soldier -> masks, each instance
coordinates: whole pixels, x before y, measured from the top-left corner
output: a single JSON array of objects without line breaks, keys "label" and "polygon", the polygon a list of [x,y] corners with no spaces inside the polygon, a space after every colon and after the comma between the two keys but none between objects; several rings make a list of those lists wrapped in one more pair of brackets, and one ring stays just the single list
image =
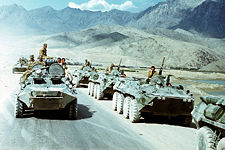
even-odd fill
[{"label": "soldier", "polygon": [[24,73],[21,78],[21,83],[24,83],[25,81],[31,73],[30,69],[31,70],[33,66],[33,65],[37,64],[36,63],[34,59],[34,55],[30,55],[30,61],[28,65],[27,69]]},{"label": "soldier", "polygon": [[81,70],[85,69],[83,68],[88,66],[91,67],[91,66],[90,62],[86,59],[85,60],[85,64],[83,65]]},{"label": "soldier", "polygon": [[62,66],[64,70],[68,69],[66,65],[65,58],[62,58]]},{"label": "soldier", "polygon": [[30,55],[30,62],[29,62],[27,70],[31,70],[32,66],[35,64],[34,55]]},{"label": "soldier", "polygon": [[158,74],[155,70],[155,66],[151,66],[151,67],[148,73],[148,77],[149,79],[153,76]]},{"label": "soldier", "polygon": [[83,66],[90,66],[91,65],[89,61],[86,59],[85,60],[85,65]]},{"label": "soldier", "polygon": [[57,60],[58,64],[61,64],[61,58],[58,58]]},{"label": "soldier", "polygon": [[114,67],[114,66],[113,62],[110,66],[110,68],[109,66],[106,70],[106,74],[110,74]]},{"label": "soldier", "polygon": [[151,78],[153,78],[151,77],[158,74],[155,70],[155,66],[151,66],[151,67],[148,73],[148,78],[147,76],[146,82],[149,83]]},{"label": "soldier", "polygon": [[39,52],[39,57],[45,58],[46,56],[47,58],[47,44],[45,43],[44,42],[43,47]]}]

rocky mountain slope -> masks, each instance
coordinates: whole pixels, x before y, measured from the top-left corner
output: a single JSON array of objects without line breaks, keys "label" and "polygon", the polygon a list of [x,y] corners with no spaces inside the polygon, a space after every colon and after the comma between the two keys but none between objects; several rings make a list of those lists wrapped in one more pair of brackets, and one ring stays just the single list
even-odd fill
[{"label": "rocky mountain slope", "polygon": [[33,31],[36,35],[37,33],[42,34],[57,33],[62,32],[79,30],[100,24],[107,25],[124,25],[135,17],[135,14],[129,12],[116,10],[112,10],[107,12],[96,12],[88,11],[84,10],[84,11],[77,9],[73,9],[68,7],[64,9],[60,10],[56,10],[50,7],[43,7],[38,9],[30,10],[26,10],[20,6],[16,5],[6,6],[0,7],[0,27],[6,28],[12,32],[25,31],[23,32],[29,31]]},{"label": "rocky mountain slope", "polygon": [[148,29],[157,27],[160,28],[169,28],[174,26],[178,24],[186,15],[188,11],[189,10],[200,4],[203,0],[166,0],[168,1],[158,3],[158,4],[152,7],[150,7],[146,10],[138,14],[137,19],[136,21],[133,21],[129,23],[129,26],[131,26],[143,29]]},{"label": "rocky mountain slope", "polygon": [[176,27],[182,28],[182,29],[196,32],[200,33],[204,36],[210,37],[223,38],[225,37],[225,0],[216,0],[218,1],[207,0],[200,5],[196,7],[188,13],[187,14],[180,23]]},{"label": "rocky mountain slope", "polygon": [[64,32],[74,31],[92,27],[98,25],[118,25],[134,27],[140,29],[149,30],[157,28],[171,29],[175,30],[178,28],[189,31],[193,33],[199,33],[203,36],[221,38],[225,38],[225,12],[224,0],[167,0],[167,1],[158,3],[157,5],[149,7],[149,8],[139,13],[132,13],[124,11],[114,10],[106,12],[93,12],[91,11],[67,8],[60,10],[56,10],[50,7],[45,7],[28,11],[20,6],[14,5],[0,7],[0,30],[25,34],[44,34]]},{"label": "rocky mountain slope", "polygon": [[210,63],[224,58],[224,52],[220,48],[216,53],[214,49],[194,43],[186,42],[165,37],[166,36],[161,36],[150,34],[134,28],[118,26],[105,26],[101,25],[80,31],[62,33],[41,37],[38,42],[47,42],[49,45],[49,52],[54,51],[55,54],[68,57],[79,61],[83,61],[86,57],[96,63],[118,63],[121,57],[123,60],[123,65],[142,66],[146,66],[155,65],[160,68],[162,56],[166,56],[166,67],[181,68],[198,69]]}]

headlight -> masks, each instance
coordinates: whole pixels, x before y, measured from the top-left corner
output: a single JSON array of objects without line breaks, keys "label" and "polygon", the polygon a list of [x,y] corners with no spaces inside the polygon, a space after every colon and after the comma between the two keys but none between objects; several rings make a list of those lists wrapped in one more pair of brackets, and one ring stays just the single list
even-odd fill
[{"label": "headlight", "polygon": [[37,75],[38,73],[38,75],[41,74],[41,70],[39,69],[35,71]]}]

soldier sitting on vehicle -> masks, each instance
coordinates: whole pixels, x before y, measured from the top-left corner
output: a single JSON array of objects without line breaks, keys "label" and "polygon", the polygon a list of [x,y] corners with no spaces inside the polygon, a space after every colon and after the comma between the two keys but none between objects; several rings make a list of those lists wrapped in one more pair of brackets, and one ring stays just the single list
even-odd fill
[{"label": "soldier sitting on vehicle", "polygon": [[44,61],[43,63],[43,58],[41,57],[39,57],[39,64],[42,64],[44,67],[46,65]]},{"label": "soldier sitting on vehicle", "polygon": [[113,63],[110,65],[111,66],[106,69],[106,74],[109,75],[114,68],[114,64]]},{"label": "soldier sitting on vehicle", "polygon": [[21,78],[21,82],[24,83],[25,81],[31,73],[30,69],[31,70],[33,66],[33,65],[37,64],[36,63],[34,59],[34,55],[31,55],[30,57],[30,61],[28,65],[27,69],[24,73]]},{"label": "soldier sitting on vehicle", "polygon": [[46,57],[47,57],[47,44],[45,43],[44,42],[43,47],[39,52],[39,57],[43,57],[41,58]]},{"label": "soldier sitting on vehicle", "polygon": [[62,66],[64,70],[68,69],[66,65],[66,63],[65,58],[62,58]]},{"label": "soldier sitting on vehicle", "polygon": [[153,78],[151,77],[158,74],[155,70],[155,66],[151,66],[150,71],[149,69],[148,76],[146,82],[149,83],[151,78]]},{"label": "soldier sitting on vehicle", "polygon": [[86,59],[85,58],[85,63],[82,67],[82,70],[85,69],[83,68],[88,66],[91,67],[91,63]]},{"label": "soldier sitting on vehicle", "polygon": [[39,57],[42,57],[44,59],[52,59],[52,57],[48,57],[47,54],[47,44],[45,43],[44,42],[43,47],[39,52]]}]

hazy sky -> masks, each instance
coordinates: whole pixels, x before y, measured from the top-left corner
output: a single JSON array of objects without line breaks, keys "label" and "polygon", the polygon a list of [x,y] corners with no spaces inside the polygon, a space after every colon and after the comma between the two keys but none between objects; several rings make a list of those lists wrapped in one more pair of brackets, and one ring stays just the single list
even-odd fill
[{"label": "hazy sky", "polygon": [[17,4],[22,6],[29,10],[45,6],[51,6],[56,9],[62,9],[69,6],[69,7],[83,9],[81,10],[86,10],[99,11],[99,10],[103,11],[107,11],[113,9],[117,9],[131,11],[136,12],[141,11],[149,7],[150,6],[154,5],[161,1],[166,1],[164,0],[0,0],[0,6],[4,5]]}]

